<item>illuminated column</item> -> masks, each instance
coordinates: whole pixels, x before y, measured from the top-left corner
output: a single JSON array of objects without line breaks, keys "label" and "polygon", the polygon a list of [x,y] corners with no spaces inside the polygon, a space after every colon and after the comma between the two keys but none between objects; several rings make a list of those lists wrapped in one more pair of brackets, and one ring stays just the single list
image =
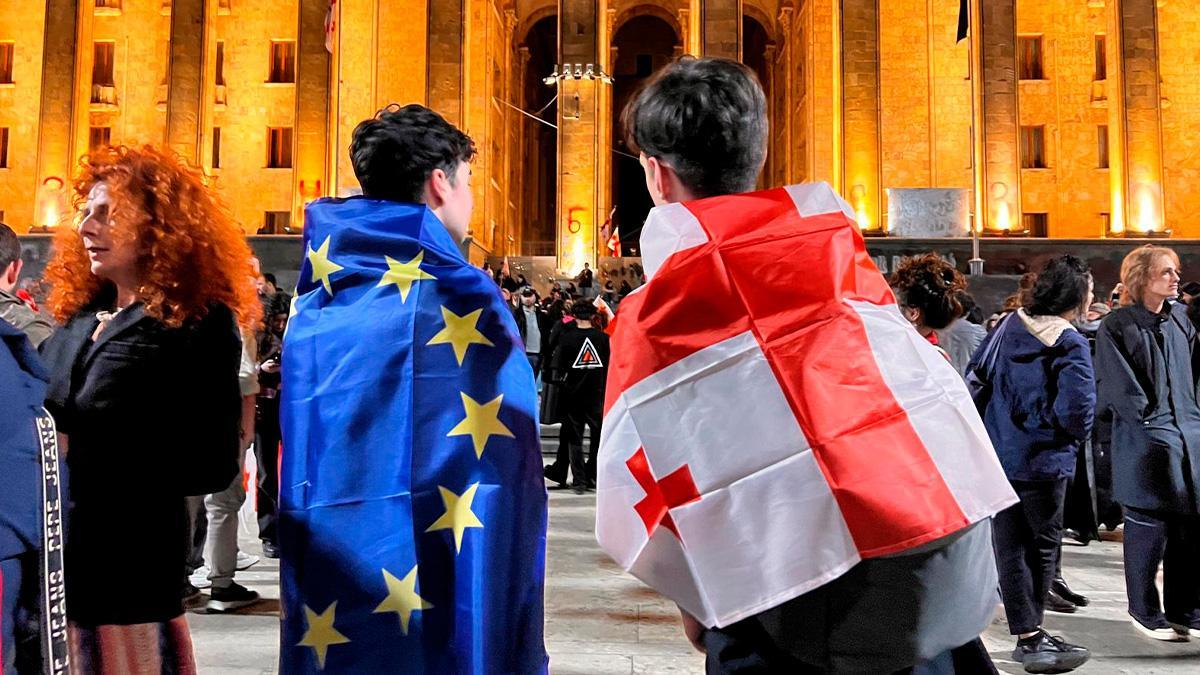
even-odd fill
[{"label": "illuminated column", "polygon": [[678,15],[682,34],[681,38],[684,43],[686,53],[696,56],[703,54],[702,39],[701,10],[702,0],[688,0],[688,7],[680,9]]},{"label": "illuminated column", "polygon": [[461,128],[464,124],[463,105],[463,85],[466,74],[463,38],[467,20],[466,6],[467,0],[430,0],[428,14],[427,98],[429,107],[441,114],[449,121]]},{"label": "illuminated column", "polygon": [[330,54],[325,47],[325,14],[329,7],[327,0],[299,0],[296,56],[296,107],[293,140],[293,211],[292,222],[299,226],[303,226],[303,208],[306,203],[330,193],[328,143],[330,115]]},{"label": "illuminated column", "polygon": [[[562,272],[574,274],[587,262],[595,265],[597,221],[597,154],[599,143],[598,87],[605,86],[598,80],[566,78],[559,81],[558,131],[559,171],[557,246],[558,267]],[[559,32],[560,68],[584,68],[598,62],[598,36],[601,13],[598,0],[559,0]]]},{"label": "illuminated column", "polygon": [[[1016,63],[1016,41],[1015,0],[977,0],[975,16],[981,19],[978,33],[972,25],[971,40],[978,42],[971,48],[977,48],[982,78],[975,84],[978,88],[976,119],[982,127],[982,135],[977,145],[984,156],[975,160],[976,185],[983,188],[983,196],[975,202],[981,205],[983,213],[979,221],[985,230],[1000,231],[1012,229],[1018,222],[1021,212],[1020,177],[1020,147]],[[972,77],[979,77],[973,68]]]},{"label": "illuminated column", "polygon": [[703,55],[723,57],[740,61],[742,57],[742,28],[743,4],[742,0],[704,0],[701,5],[701,19],[700,23]]},{"label": "illuminated column", "polygon": [[206,86],[215,60],[215,44],[212,27],[216,14],[216,2],[212,0],[173,0],[171,11],[170,49],[169,53],[166,143],[168,147],[194,166],[203,166],[203,151],[212,126],[212,104],[215,94],[213,88]]},{"label": "illuminated column", "polygon": [[47,0],[41,73],[42,77],[40,110],[38,124],[38,139],[36,211],[33,224],[38,227],[55,227],[68,213],[68,188],[77,159],[87,148],[92,52],[91,23],[94,10],[94,3],[72,0]]},{"label": "illuminated column", "polygon": [[879,229],[882,224],[880,213],[881,198],[880,179],[880,85],[878,0],[842,0],[841,13],[842,45],[842,162],[844,195],[855,210],[860,228],[865,231]]},{"label": "illuminated column", "polygon": [[1108,59],[1113,67],[1109,69],[1109,135],[1111,146],[1117,150],[1110,156],[1110,176],[1112,195],[1109,230],[1113,233],[1145,234],[1167,230],[1163,215],[1163,161],[1160,83],[1156,7],[1156,0],[1109,0]]},{"label": "illuminated column", "polygon": [[782,162],[781,183],[788,184],[799,181],[792,171],[794,146],[796,144],[793,103],[794,74],[792,64],[794,48],[792,36],[793,7],[784,5],[780,10],[777,22],[779,28],[782,47],[777,67],[782,69],[782,77],[776,79],[782,90],[777,93],[781,109],[778,121],[772,120],[772,125],[776,125],[783,132],[782,153],[780,158]]}]

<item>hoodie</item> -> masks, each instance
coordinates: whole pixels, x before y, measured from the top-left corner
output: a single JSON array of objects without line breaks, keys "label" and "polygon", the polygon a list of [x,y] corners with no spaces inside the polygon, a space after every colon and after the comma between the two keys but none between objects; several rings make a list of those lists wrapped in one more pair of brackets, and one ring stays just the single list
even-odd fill
[{"label": "hoodie", "polygon": [[994,330],[977,351],[969,367],[976,368],[993,340],[999,340],[992,380],[992,392],[984,410],[983,420],[1006,474],[1010,480],[1054,480],[1073,476],[1078,447],[1089,435],[1093,422],[1096,399],[1094,374],[1088,341],[1068,321],[1056,316],[1032,316],[1020,309]]}]

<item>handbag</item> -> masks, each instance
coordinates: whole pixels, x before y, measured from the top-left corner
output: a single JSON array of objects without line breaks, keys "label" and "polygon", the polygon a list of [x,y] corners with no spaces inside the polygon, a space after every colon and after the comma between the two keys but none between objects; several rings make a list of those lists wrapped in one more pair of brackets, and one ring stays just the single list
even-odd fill
[{"label": "handbag", "polygon": [[980,414],[984,413],[992,394],[995,365],[999,350],[999,346],[1003,336],[1003,332],[1012,314],[1002,319],[995,329],[993,335],[977,365],[966,373],[965,381],[969,392]]}]

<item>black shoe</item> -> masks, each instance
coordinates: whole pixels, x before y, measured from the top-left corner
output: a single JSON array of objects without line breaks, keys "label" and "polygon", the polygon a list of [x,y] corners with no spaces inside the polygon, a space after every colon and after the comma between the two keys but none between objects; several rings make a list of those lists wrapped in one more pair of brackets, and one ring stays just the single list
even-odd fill
[{"label": "black shoe", "polygon": [[583,485],[574,485],[573,488],[574,493],[578,495],[582,495],[586,493],[586,487]]},{"label": "black shoe", "polygon": [[561,478],[556,477],[551,470],[553,465],[548,465],[544,467],[543,474],[545,479],[557,484],[556,487],[552,487],[551,489],[565,489],[567,486],[565,475]]},{"label": "black shoe", "polygon": [[1044,607],[1046,611],[1071,614],[1077,611],[1077,606],[1060,596],[1053,590],[1050,590],[1047,594]]},{"label": "black shoe", "polygon": [[197,600],[201,598],[201,591],[196,587],[190,583],[185,583],[182,593],[182,600],[184,605],[187,606],[193,603]]},{"label": "black shoe", "polygon": [[263,553],[266,558],[273,559],[279,559],[279,549],[277,545],[271,542],[263,541],[262,544]]},{"label": "black shoe", "polygon": [[1089,605],[1089,600],[1086,596],[1073,592],[1068,586],[1062,577],[1057,577],[1052,583],[1051,592],[1057,595],[1064,600],[1078,607],[1085,607]]},{"label": "black shoe", "polygon": [[209,613],[227,612],[254,604],[259,600],[259,594],[236,583],[231,583],[229,587],[219,588],[214,586],[211,591],[211,598],[207,604],[207,609]]},{"label": "black shoe", "polygon": [[1051,636],[1043,630],[1036,635],[1029,638],[1019,640],[1012,656],[1015,661],[1022,664],[1027,673],[1066,673],[1088,662],[1091,653],[1085,648],[1067,643],[1059,637]]}]

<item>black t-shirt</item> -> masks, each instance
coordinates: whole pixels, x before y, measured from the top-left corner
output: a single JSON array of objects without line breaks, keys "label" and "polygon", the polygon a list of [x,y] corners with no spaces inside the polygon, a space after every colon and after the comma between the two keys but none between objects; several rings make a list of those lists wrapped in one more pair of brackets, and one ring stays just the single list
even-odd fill
[{"label": "black t-shirt", "polygon": [[573,329],[564,333],[555,351],[553,362],[555,371],[562,380],[564,391],[569,395],[589,401],[603,401],[610,353],[609,338],[604,332],[594,327]]}]

